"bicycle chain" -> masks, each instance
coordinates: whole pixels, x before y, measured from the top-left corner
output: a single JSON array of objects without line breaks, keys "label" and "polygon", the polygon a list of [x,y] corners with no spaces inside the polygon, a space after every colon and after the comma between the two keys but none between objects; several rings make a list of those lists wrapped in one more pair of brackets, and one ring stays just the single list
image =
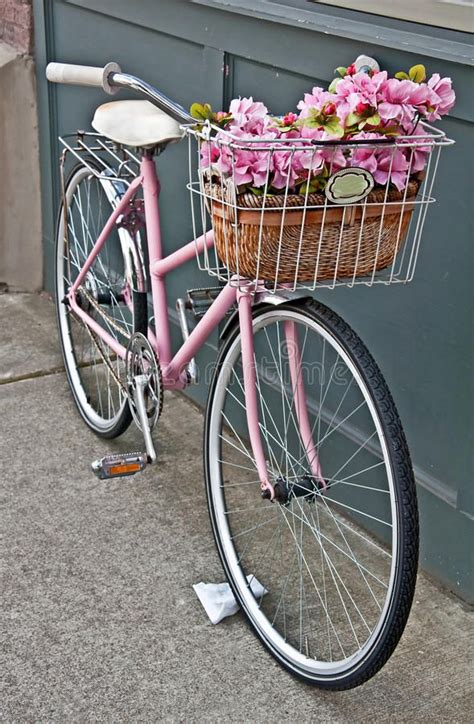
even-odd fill
[{"label": "bicycle chain", "polygon": [[107,322],[126,339],[130,339],[130,333],[118,324],[118,323],[114,318],[107,314],[99,304],[89,292],[85,288],[84,286],[80,286],[79,289],[86,299]]},{"label": "bicycle chain", "polygon": [[124,392],[129,399],[130,395],[128,388],[124,383],[118,376],[110,360],[106,356],[103,351],[96,336],[88,326],[88,325],[83,323],[83,325],[87,331],[91,339],[99,354],[103,361],[109,369],[113,377],[117,384]]}]

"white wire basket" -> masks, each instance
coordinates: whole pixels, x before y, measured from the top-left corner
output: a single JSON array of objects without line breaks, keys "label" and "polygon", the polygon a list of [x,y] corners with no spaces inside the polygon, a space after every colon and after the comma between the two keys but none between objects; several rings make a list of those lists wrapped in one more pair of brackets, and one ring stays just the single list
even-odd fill
[{"label": "white wire basket", "polygon": [[[194,237],[214,231],[214,245],[197,255],[199,267],[220,280],[237,286],[247,280],[263,283],[270,292],[282,287],[310,289],[346,286],[403,283],[411,281],[415,271],[427,209],[435,200],[432,194],[441,148],[452,143],[442,131],[420,122],[416,135],[377,139],[344,141],[317,141],[307,138],[240,138],[207,122],[201,126],[185,127],[189,145],[189,181]],[[244,184],[246,158],[258,176],[259,188],[251,190]],[[298,179],[291,173],[280,175],[277,191],[273,186],[278,168],[300,168]],[[324,180],[318,179],[319,188],[314,188],[314,169],[324,167]],[[377,167],[372,174],[371,163]]]}]

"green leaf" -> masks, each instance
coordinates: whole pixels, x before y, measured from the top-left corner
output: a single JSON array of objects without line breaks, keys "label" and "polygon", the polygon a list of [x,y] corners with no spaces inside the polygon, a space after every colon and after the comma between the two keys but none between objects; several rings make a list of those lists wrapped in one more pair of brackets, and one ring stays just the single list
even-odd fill
[{"label": "green leaf", "polygon": [[358,124],[361,120],[361,116],[358,113],[350,112],[346,118],[346,125],[349,126],[353,126]]},{"label": "green leaf", "polygon": [[401,134],[402,133],[402,129],[397,125],[393,125],[389,126],[386,126],[388,127],[378,129],[378,133],[382,134],[386,136],[397,136]]},{"label": "green leaf", "polygon": [[298,188],[298,194],[314,193],[320,191],[324,189],[327,183],[327,179],[322,177],[323,176],[319,176],[303,182]]},{"label": "green leaf", "polygon": [[423,82],[426,78],[426,70],[424,65],[420,64],[411,67],[409,71],[409,79],[418,84]]},{"label": "green leaf", "polygon": [[331,116],[326,119],[324,123],[322,124],[325,131],[331,135],[335,137],[340,138],[344,135],[344,130],[337,116]]},{"label": "green leaf", "polygon": [[367,125],[378,126],[381,122],[380,114],[376,113],[371,116],[364,120]]},{"label": "green leaf", "polygon": [[336,68],[335,71],[341,78],[344,78],[347,74],[347,68],[342,66],[340,66]]},{"label": "green leaf", "polygon": [[328,90],[330,93],[334,93],[336,92],[336,88],[337,84],[343,79],[340,77],[333,79],[328,88]]},{"label": "green leaf", "polygon": [[322,114],[315,108],[309,108],[309,114],[307,118],[303,119],[303,125],[304,125],[310,128],[319,128],[323,123],[324,118]]},{"label": "green leaf", "polygon": [[212,118],[212,107],[208,104],[193,103],[190,108],[190,113],[192,117],[200,121],[204,121]]},{"label": "green leaf", "polygon": [[410,79],[408,74],[406,72],[402,71],[395,73],[395,78],[399,79],[400,80],[408,80]]},{"label": "green leaf", "polygon": [[224,116],[220,118],[217,118],[217,114],[216,113],[212,113],[212,117],[211,118],[212,122],[219,126],[221,128],[225,128],[228,123],[232,120],[233,116],[229,113]]}]

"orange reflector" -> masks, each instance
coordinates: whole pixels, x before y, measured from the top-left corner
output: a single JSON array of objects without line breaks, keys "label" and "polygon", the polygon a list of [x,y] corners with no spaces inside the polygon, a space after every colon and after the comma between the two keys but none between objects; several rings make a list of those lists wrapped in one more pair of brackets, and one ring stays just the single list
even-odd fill
[{"label": "orange reflector", "polygon": [[118,475],[138,472],[142,469],[139,463],[132,463],[126,464],[121,464],[113,466],[109,468],[109,473],[113,475]]}]

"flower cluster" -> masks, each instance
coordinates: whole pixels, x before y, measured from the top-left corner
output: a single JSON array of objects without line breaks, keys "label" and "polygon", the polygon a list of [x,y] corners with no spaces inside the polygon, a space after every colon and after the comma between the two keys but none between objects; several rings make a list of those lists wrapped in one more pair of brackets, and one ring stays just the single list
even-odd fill
[{"label": "flower cluster", "polygon": [[[386,71],[374,71],[366,66],[358,70],[352,66],[337,69],[338,75],[326,90],[316,86],[297,104],[298,113],[290,112],[279,118],[271,116],[264,104],[249,98],[233,99],[227,112],[213,113],[211,107],[194,104],[190,112],[201,121],[210,120],[222,129],[211,141],[202,143],[200,167],[215,177],[231,178],[238,191],[248,189],[260,194],[264,188],[270,193],[315,191],[323,188],[329,175],[344,167],[361,167],[371,172],[377,184],[383,186],[390,183],[402,191],[410,177],[425,167],[431,146],[415,139],[425,133],[419,121],[435,122],[450,111],[456,101],[450,79],[435,74],[427,80],[424,66],[418,65],[391,78]],[[319,141],[364,141],[360,144],[318,145]],[[413,137],[415,144],[406,142],[406,136]],[[380,142],[381,138],[392,142],[386,145]],[[232,135],[233,143],[229,145],[228,134]],[[272,151],[267,150],[277,138]],[[244,143],[257,139],[258,144]]]}]

